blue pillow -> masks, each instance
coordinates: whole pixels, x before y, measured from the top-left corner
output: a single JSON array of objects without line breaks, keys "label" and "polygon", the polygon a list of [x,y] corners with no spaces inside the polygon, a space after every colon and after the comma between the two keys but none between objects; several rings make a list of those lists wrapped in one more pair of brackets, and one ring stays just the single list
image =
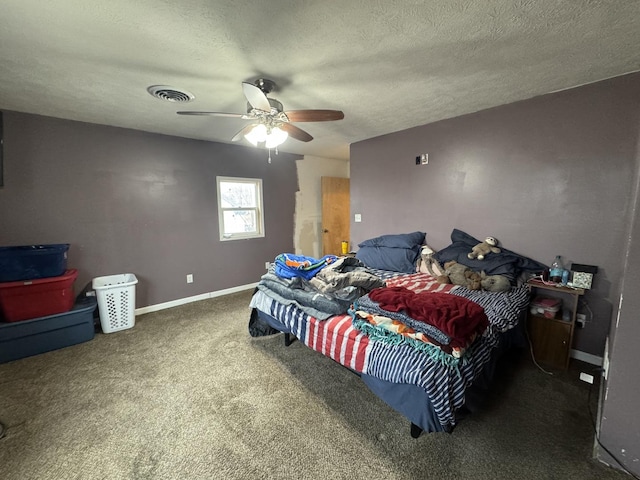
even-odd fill
[{"label": "blue pillow", "polygon": [[442,265],[447,262],[453,260],[468,267],[477,272],[485,271],[487,275],[506,275],[510,280],[515,281],[520,274],[525,271],[534,272],[540,272],[546,268],[544,264],[501,247],[501,252],[497,254],[491,253],[485,256],[484,260],[470,259],[466,256],[476,244],[481,242],[469,234],[457,229],[453,229],[451,236],[452,243],[434,254],[434,258],[439,261]]},{"label": "blue pillow", "polygon": [[420,245],[413,248],[401,248],[378,246],[361,246],[356,254],[356,258],[358,259],[368,267],[373,268],[390,271],[406,273],[415,273],[416,269],[416,262],[420,252]]},{"label": "blue pillow", "polygon": [[416,247],[419,247],[424,244],[426,233],[417,231],[406,234],[394,234],[384,235],[364,241],[357,246],[362,247],[379,247],[402,248],[412,249]]}]

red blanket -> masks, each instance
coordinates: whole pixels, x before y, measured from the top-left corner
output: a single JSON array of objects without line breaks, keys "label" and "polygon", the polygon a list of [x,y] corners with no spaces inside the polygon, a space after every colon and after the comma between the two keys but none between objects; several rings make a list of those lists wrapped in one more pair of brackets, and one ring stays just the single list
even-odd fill
[{"label": "red blanket", "polygon": [[482,334],[488,326],[489,322],[483,308],[471,300],[447,293],[432,292],[416,293],[404,287],[387,287],[373,290],[369,294],[369,298],[378,303],[381,308],[390,312],[403,312],[416,320],[433,325],[452,338],[451,347],[466,347],[470,339],[476,334]]}]

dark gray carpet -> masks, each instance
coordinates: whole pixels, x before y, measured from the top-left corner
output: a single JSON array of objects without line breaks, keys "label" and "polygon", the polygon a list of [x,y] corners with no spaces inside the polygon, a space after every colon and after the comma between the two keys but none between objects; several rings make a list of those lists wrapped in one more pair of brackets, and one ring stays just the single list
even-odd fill
[{"label": "dark gray carpet", "polygon": [[0,442],[0,479],[8,479],[392,479],[620,479],[629,477],[591,459],[593,435],[587,404],[589,385],[578,381],[578,369],[551,377],[537,370],[525,355],[511,355],[498,373],[495,386],[482,411],[463,418],[452,434],[423,434],[419,439],[410,438],[408,421],[381,402],[352,373],[298,342],[284,348],[281,335],[253,339],[247,334],[249,291],[136,317],[135,328],[111,334],[98,334],[91,342],[0,365],[0,419],[7,426],[6,435]]}]

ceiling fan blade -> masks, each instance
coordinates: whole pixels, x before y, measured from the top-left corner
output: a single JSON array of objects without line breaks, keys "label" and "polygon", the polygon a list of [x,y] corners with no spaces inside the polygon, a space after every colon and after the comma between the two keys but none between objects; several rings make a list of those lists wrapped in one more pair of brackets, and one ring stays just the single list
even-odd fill
[{"label": "ceiling fan blade", "polygon": [[245,114],[218,112],[194,111],[178,111],[177,114],[182,115],[206,116],[215,116],[235,118],[253,118],[249,117]]},{"label": "ceiling fan blade", "polygon": [[247,100],[252,107],[259,110],[267,112],[271,112],[271,106],[269,102],[267,97],[261,89],[254,85],[243,81],[242,85],[244,94]]},{"label": "ceiling fan blade", "polygon": [[249,124],[243,128],[232,137],[232,142],[236,142],[239,141],[244,138],[244,136],[257,124]]},{"label": "ceiling fan blade", "polygon": [[284,123],[280,125],[281,129],[285,131],[293,138],[300,141],[307,142],[312,141],[313,137],[305,131],[290,123]]},{"label": "ceiling fan blade", "polygon": [[340,120],[344,118],[344,112],[337,110],[294,110],[284,112],[291,122],[312,122],[329,121]]}]

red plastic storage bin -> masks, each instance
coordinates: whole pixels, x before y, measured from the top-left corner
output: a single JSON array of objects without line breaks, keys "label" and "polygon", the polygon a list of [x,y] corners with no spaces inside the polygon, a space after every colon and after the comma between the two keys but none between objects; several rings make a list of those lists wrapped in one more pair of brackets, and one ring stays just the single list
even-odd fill
[{"label": "red plastic storage bin", "polygon": [[31,319],[67,312],[74,306],[74,297],[73,286],[78,274],[77,269],[69,269],[61,276],[26,281],[8,282],[0,283],[0,311],[2,315],[2,320],[6,322],[13,322]]}]

